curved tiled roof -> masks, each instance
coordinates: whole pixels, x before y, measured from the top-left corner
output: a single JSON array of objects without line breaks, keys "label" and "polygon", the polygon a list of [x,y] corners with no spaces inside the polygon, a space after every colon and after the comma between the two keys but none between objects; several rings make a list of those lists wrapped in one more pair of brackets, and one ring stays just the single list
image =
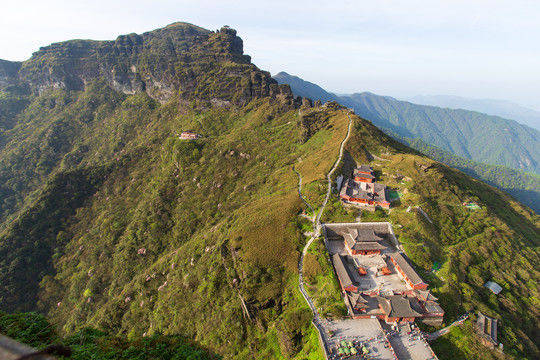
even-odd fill
[{"label": "curved tiled roof", "polygon": [[346,268],[342,258],[340,254],[336,253],[332,257],[333,262],[336,273],[343,288],[344,287],[345,288],[353,285],[352,279],[351,278]]},{"label": "curved tiled roof", "polygon": [[343,235],[346,243],[349,248],[355,250],[382,250],[386,248],[377,242],[384,240],[380,237],[374,233],[373,229],[349,229],[349,231]]},{"label": "curved tiled roof", "polygon": [[399,267],[405,274],[408,279],[414,284],[422,284],[424,283],[420,277],[416,272],[400,253],[396,252],[388,255],[396,262]]},{"label": "curved tiled roof", "polygon": [[397,295],[395,295],[388,298],[378,297],[379,303],[381,307],[384,312],[388,317],[397,318],[401,318],[420,317],[421,314],[413,310],[409,301],[406,297]]}]

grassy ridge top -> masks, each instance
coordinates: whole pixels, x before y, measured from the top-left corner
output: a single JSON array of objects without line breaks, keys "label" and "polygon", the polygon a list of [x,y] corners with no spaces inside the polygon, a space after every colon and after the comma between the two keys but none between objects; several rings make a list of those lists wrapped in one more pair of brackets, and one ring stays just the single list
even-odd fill
[{"label": "grassy ridge top", "polygon": [[289,84],[294,94],[324,101],[336,101],[355,110],[358,115],[371,121],[390,135],[422,151],[437,160],[462,170],[475,177],[507,191],[520,201],[538,211],[540,191],[535,175],[530,175],[522,172],[538,173],[539,134],[537,130],[520,124],[514,121],[472,111],[448,109],[432,106],[419,105],[385,96],[381,96],[367,92],[353,95],[335,95],[314,84],[281,71],[273,77],[281,84]]}]

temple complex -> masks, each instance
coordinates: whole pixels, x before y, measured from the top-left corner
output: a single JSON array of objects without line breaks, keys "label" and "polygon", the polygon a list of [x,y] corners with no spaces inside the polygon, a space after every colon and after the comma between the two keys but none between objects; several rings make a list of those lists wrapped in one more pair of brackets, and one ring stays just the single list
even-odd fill
[{"label": "temple complex", "polygon": [[428,290],[428,286],[413,268],[403,253],[398,250],[397,241],[389,223],[344,223],[342,224],[324,224],[324,231],[327,247],[330,253],[335,272],[341,287],[346,305],[352,318],[376,318],[387,323],[404,323],[411,322],[417,319],[431,325],[439,325],[443,322],[444,312],[437,302],[437,298]]}]

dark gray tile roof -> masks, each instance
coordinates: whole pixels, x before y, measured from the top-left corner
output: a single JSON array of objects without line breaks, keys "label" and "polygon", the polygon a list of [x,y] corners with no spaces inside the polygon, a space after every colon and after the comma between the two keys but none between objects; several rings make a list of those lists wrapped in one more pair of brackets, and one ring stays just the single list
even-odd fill
[{"label": "dark gray tile roof", "polygon": [[357,242],[353,245],[352,249],[355,250],[359,251],[378,250],[383,250],[386,248],[380,244],[376,242]]},{"label": "dark gray tile roof", "polygon": [[400,253],[396,252],[392,253],[388,255],[393,258],[401,269],[406,275],[409,280],[414,284],[419,284],[423,283],[422,279],[420,277],[416,272]]},{"label": "dark gray tile roof", "polygon": [[481,334],[489,340],[496,344],[498,342],[497,338],[498,324],[498,320],[485,315],[480,312],[478,312],[477,327],[480,330]]},{"label": "dark gray tile roof", "polygon": [[378,241],[382,241],[383,239],[374,233],[373,229],[355,229],[353,228],[344,234],[344,238],[349,248],[356,250],[383,250],[385,247],[379,244]]},{"label": "dark gray tile roof", "polygon": [[360,173],[355,171],[354,173],[354,177],[355,176],[371,179],[375,179],[375,176],[371,175],[372,174],[368,174]]},{"label": "dark gray tile roof", "polygon": [[436,301],[439,299],[433,295],[429,290],[414,290],[415,295],[425,301]]},{"label": "dark gray tile roof", "polygon": [[408,298],[403,296],[395,295],[388,298],[378,297],[379,303],[384,312],[390,317],[400,318],[407,317],[420,317],[421,314],[413,310],[410,303]]},{"label": "dark gray tile roof", "polygon": [[424,307],[425,307],[427,313],[432,314],[444,314],[444,310],[440,307],[440,305],[433,301],[428,301],[424,303]]},{"label": "dark gray tile roof", "polygon": [[372,200],[376,201],[381,202],[387,201],[386,190],[386,185],[378,183],[364,183],[368,190],[363,190],[358,183],[354,182],[352,179],[348,179],[341,188],[340,195],[346,195],[353,198],[357,198],[367,200]]},{"label": "dark gray tile roof", "polygon": [[342,286],[344,287],[348,287],[353,285],[353,283],[344,263],[342,256],[337,253],[332,256],[332,258],[333,262],[336,273],[339,279]]},{"label": "dark gray tile roof", "polygon": [[415,297],[409,297],[408,300],[409,298],[410,305],[412,309],[420,314],[422,314],[426,313],[419,300]]},{"label": "dark gray tile roof", "polygon": [[383,240],[382,238],[376,235],[373,229],[351,229],[351,233],[357,242],[374,242]]},{"label": "dark gray tile roof", "polygon": [[378,183],[373,183],[374,187],[375,199],[377,201],[387,201],[386,193],[386,189],[387,189],[386,185]]},{"label": "dark gray tile roof", "polygon": [[371,167],[367,165],[362,165],[358,167],[355,170],[355,171],[366,172],[372,173],[373,171]]},{"label": "dark gray tile roof", "polygon": [[349,299],[352,306],[355,307],[361,308],[366,306],[368,302],[361,294],[357,293],[348,293]]}]

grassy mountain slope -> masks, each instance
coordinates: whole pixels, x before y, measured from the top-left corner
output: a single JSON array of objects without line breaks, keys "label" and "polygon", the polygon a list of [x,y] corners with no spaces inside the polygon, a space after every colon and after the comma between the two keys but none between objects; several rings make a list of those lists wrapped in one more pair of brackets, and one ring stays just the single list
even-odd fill
[{"label": "grassy mountain slope", "polygon": [[[304,179],[306,191],[316,207],[325,188],[323,179],[335,160],[349,120],[340,106],[309,107],[309,101],[294,99],[288,87],[280,87],[235,50],[236,37],[227,28],[222,32],[203,34],[192,48],[215,49],[219,56],[193,54],[187,64],[184,57],[172,66],[173,92],[166,98],[146,89],[133,93],[98,73],[92,81],[74,70],[77,79],[85,78],[84,88],[40,88],[34,82],[23,96],[28,105],[10,115],[0,150],[0,173],[4,181],[0,235],[0,310],[17,311],[38,309],[46,313],[62,335],[76,334],[88,326],[136,341],[155,334],[179,335],[230,359],[318,359],[321,355],[310,312],[297,289],[297,265],[304,242],[303,204],[298,197],[294,164]],[[368,162],[372,153],[389,159],[379,168],[383,173],[402,172],[411,178],[408,198],[403,198],[403,206],[390,213],[391,220],[403,226],[398,234],[418,267],[428,269],[435,260],[444,264],[440,280],[432,279],[450,320],[465,310],[477,308],[503,317],[505,331],[501,338],[510,355],[537,356],[533,330],[538,327],[538,291],[533,285],[538,279],[538,217],[503,193],[454,170],[426,158],[382,133],[371,123],[352,114],[355,124],[342,171],[350,168],[352,161]],[[309,268],[316,287],[331,283],[331,271],[324,256],[314,250]],[[499,300],[488,295],[480,283],[492,277],[506,288]],[[420,205],[434,218],[434,225],[403,209],[408,203]],[[327,220],[352,217],[334,200],[325,214]],[[188,128],[204,136],[196,141],[179,141],[177,134]],[[469,213],[459,205],[466,199],[480,202],[483,212]],[[28,77],[18,77],[18,83],[4,88],[5,96],[16,96]],[[326,306],[336,305],[338,295],[327,286]],[[65,64],[65,49],[57,45],[58,64]],[[190,88],[178,79],[189,73]],[[419,163],[428,164],[428,172],[418,168]],[[174,37],[169,30],[154,33]],[[66,79],[75,77],[66,69]]]},{"label": "grassy mountain slope", "polygon": [[[100,129],[89,129],[76,138],[75,149],[85,145],[90,149],[79,163],[71,164],[72,153],[65,154],[48,182],[6,227],[2,237],[2,284],[9,284],[2,292],[2,307],[13,310],[27,310],[36,308],[40,280],[39,304],[68,334],[89,325],[134,337],[156,332],[187,334],[218,352],[249,358],[255,353],[277,356],[268,345],[253,343],[278,316],[289,327],[275,329],[271,336],[279,337],[286,354],[301,350],[302,333],[310,334],[309,313],[299,301],[294,284],[300,239],[295,218],[300,209],[296,191],[296,179],[290,168],[296,159],[315,149],[306,141],[296,110],[284,111],[280,102],[261,99],[244,108],[198,110],[179,108],[176,101],[162,107],[143,94],[128,97],[106,118],[100,121]],[[335,130],[326,132],[328,146],[318,149],[335,157],[333,145],[347,121],[344,115],[336,114],[328,125]],[[174,134],[186,127],[204,134],[204,139],[196,142],[181,142]],[[98,83],[79,95],[79,100],[110,89]],[[251,314],[257,313],[256,321],[243,320],[241,295]],[[251,347],[245,348],[246,338],[250,340]],[[98,190],[94,181],[96,177],[100,180]]]}]

